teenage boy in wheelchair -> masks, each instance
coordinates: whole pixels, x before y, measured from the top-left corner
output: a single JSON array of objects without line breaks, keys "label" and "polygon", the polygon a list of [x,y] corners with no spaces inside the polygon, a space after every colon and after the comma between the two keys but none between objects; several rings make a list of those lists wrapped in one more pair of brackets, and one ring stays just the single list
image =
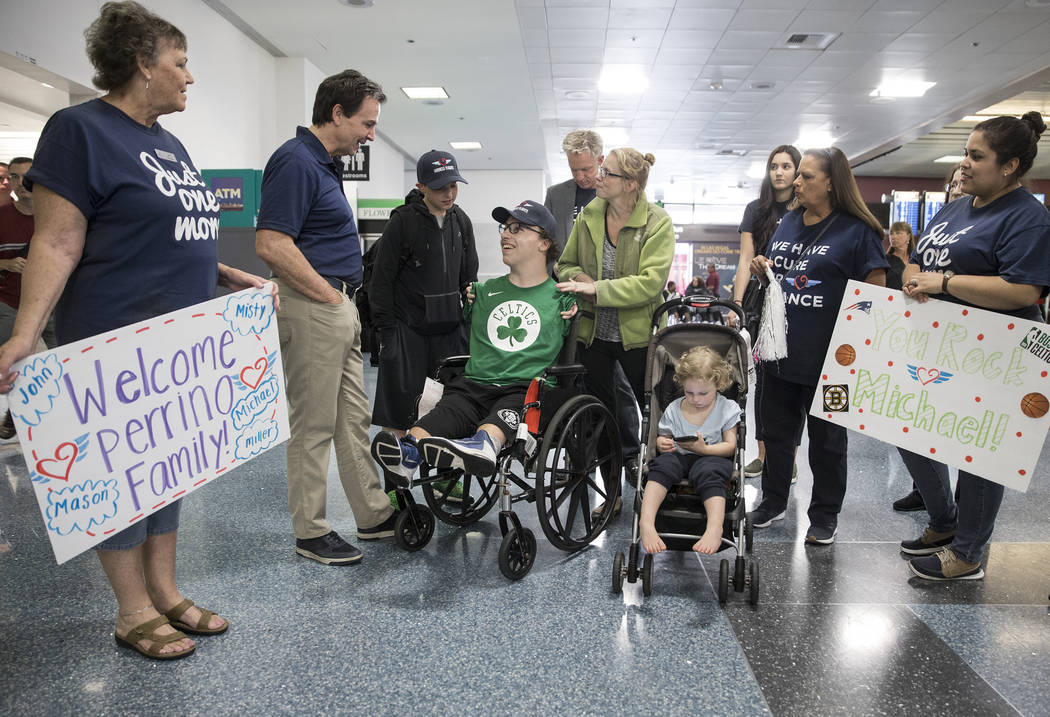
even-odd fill
[{"label": "teenage boy in wheelchair", "polygon": [[577,307],[573,295],[559,292],[546,267],[558,257],[559,250],[552,238],[556,230],[556,220],[543,204],[526,199],[511,211],[499,206],[491,214],[500,225],[500,243],[503,262],[511,269],[506,275],[470,286],[464,316],[471,321],[470,356],[463,374],[449,382],[436,406],[416,421],[403,439],[389,431],[379,431],[371,445],[372,456],[387,470],[390,480],[402,488],[411,488],[413,475],[423,459],[435,469],[460,468],[475,476],[490,476],[495,473],[497,455],[506,441],[514,437],[530,383],[557,359]]}]

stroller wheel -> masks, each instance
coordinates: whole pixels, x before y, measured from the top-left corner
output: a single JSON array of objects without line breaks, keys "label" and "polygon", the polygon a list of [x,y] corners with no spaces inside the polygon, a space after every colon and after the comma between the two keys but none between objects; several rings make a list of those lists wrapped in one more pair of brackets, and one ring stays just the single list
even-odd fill
[{"label": "stroller wheel", "polygon": [[427,545],[432,537],[435,529],[435,521],[433,513],[424,506],[414,504],[399,512],[395,522],[394,531],[395,543],[401,548],[410,552],[418,551]]},{"label": "stroller wheel", "polygon": [[643,596],[647,597],[651,595],[653,582],[653,556],[647,553],[644,558],[641,571]]},{"label": "stroller wheel", "polygon": [[743,592],[746,584],[746,562],[744,558],[738,554],[735,560],[733,586],[736,592]]},{"label": "stroller wheel", "polygon": [[612,578],[612,590],[614,594],[621,594],[625,573],[624,565],[625,557],[623,551],[617,551],[614,556]]},{"label": "stroller wheel", "polygon": [[720,562],[718,589],[718,599],[720,604],[725,605],[728,599],[729,585],[729,563],[728,559],[722,559]]},{"label": "stroller wheel", "polygon": [[500,572],[507,578],[511,580],[519,580],[529,573],[534,563],[537,544],[533,532],[529,528],[512,529],[503,537],[498,556]]},{"label": "stroller wheel", "polygon": [[753,560],[750,563],[750,572],[749,576],[750,580],[750,588],[749,601],[752,606],[757,606],[759,602],[759,567],[757,562]]},{"label": "stroller wheel", "polygon": [[638,543],[633,543],[629,550],[629,556],[627,566],[627,582],[634,584],[637,580],[639,571],[638,564]]},{"label": "stroller wheel", "polygon": [[753,547],[753,523],[750,515],[745,514],[744,529],[744,534],[745,552],[749,554],[752,553]]}]

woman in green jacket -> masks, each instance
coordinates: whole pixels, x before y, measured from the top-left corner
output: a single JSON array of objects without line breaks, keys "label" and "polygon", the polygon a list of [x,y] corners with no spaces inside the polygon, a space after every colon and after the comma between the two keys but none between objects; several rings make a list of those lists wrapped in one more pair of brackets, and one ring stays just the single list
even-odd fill
[{"label": "woman in green jacket", "polygon": [[584,347],[580,361],[587,368],[586,389],[598,398],[616,415],[613,374],[617,363],[621,365],[639,404],[643,406],[643,382],[650,325],[655,309],[662,303],[661,292],[667,281],[674,254],[675,239],[671,220],[663,209],[647,201],[644,191],[654,157],[631,148],[610,150],[599,170],[596,198],[587,204],[576,221],[557,265],[558,289],[575,293],[580,307],[579,338]]}]

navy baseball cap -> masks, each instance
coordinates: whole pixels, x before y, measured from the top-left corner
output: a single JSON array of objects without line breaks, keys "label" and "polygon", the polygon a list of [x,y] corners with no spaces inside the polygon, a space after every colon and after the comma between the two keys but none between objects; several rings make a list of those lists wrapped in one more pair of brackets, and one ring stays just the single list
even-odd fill
[{"label": "navy baseball cap", "polygon": [[501,224],[506,224],[511,217],[522,223],[542,228],[553,240],[556,229],[556,220],[549,210],[541,203],[530,200],[524,200],[512,210],[501,207],[495,208],[491,214],[494,219]]},{"label": "navy baseball cap", "polygon": [[459,174],[454,156],[450,153],[437,150],[431,150],[420,157],[417,162],[417,181],[432,189],[439,189],[454,181],[467,183],[465,179]]}]

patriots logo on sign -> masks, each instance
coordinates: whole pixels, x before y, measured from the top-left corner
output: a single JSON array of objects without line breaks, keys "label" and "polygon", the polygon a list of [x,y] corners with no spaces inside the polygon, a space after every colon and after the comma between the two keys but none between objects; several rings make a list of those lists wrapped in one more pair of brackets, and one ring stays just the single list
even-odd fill
[{"label": "patriots logo on sign", "polygon": [[843,311],[849,311],[854,310],[861,311],[865,313],[870,313],[873,301],[861,301],[844,308]]}]

